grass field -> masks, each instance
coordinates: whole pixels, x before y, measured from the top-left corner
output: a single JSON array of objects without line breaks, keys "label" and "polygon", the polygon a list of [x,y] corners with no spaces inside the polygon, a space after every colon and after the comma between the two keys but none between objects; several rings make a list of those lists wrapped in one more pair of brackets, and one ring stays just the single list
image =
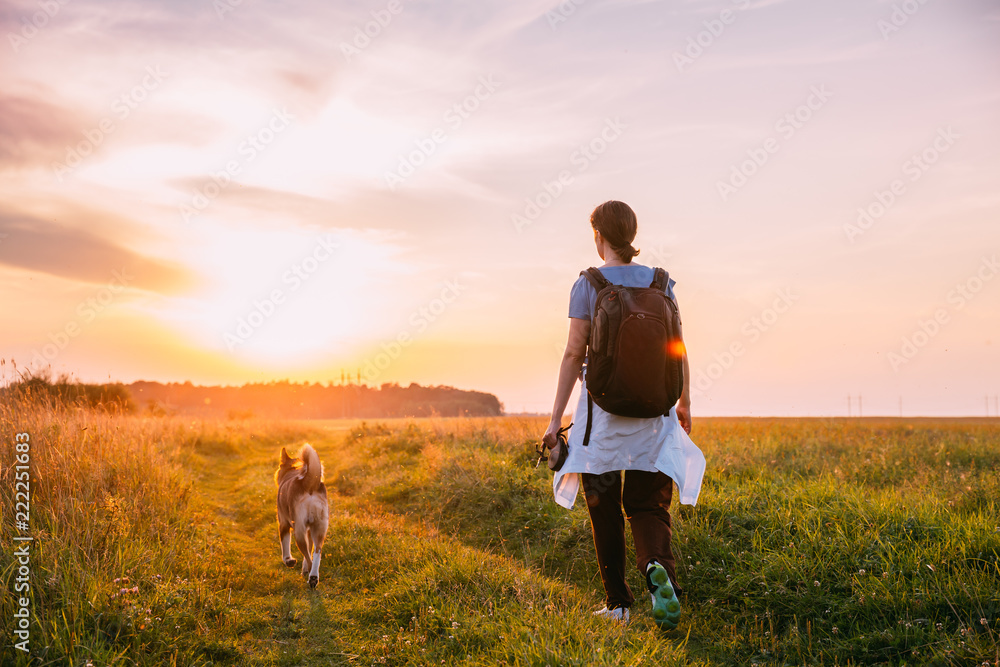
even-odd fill
[{"label": "grass field", "polygon": [[[29,432],[31,439],[31,656],[12,649],[11,630],[4,630],[2,665],[567,665],[1000,665],[1000,422],[983,420],[696,420],[692,436],[707,455],[708,468],[698,507],[675,507],[675,548],[685,593],[681,627],[661,633],[648,615],[639,573],[629,575],[639,601],[625,629],[591,618],[603,600],[585,508],[566,511],[552,503],[549,471],[533,468],[533,448],[546,420],[512,418],[359,422],[202,421],[113,415],[62,407],[0,404],[3,523],[1,626],[12,629],[18,564],[13,558],[14,433]],[[296,448],[307,440],[320,451],[331,495],[331,525],[316,591],[280,562],[275,523],[273,475],[280,445]]]}]

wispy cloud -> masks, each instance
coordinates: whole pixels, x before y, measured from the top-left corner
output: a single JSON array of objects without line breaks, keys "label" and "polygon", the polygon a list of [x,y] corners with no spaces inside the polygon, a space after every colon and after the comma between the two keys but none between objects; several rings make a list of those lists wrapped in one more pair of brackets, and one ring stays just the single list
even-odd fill
[{"label": "wispy cloud", "polygon": [[167,294],[187,291],[199,282],[199,278],[172,261],[147,256],[125,247],[113,241],[85,230],[86,220],[84,215],[75,216],[75,225],[63,224],[7,210],[0,212],[0,234],[4,235],[0,250],[0,263],[10,266],[44,273],[75,281],[103,284],[113,271],[124,271],[135,277],[131,284],[136,288]]},{"label": "wispy cloud", "polygon": [[39,90],[34,96],[0,93],[0,170],[14,168],[18,169],[49,165],[51,161],[61,159],[67,145],[77,139],[76,119],[69,109],[47,102],[44,98],[49,91]]}]

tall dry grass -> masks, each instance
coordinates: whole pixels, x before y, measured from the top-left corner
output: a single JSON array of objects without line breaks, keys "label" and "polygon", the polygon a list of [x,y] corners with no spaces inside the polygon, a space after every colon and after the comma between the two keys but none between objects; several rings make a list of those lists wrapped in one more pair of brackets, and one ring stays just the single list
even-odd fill
[{"label": "tall dry grass", "polygon": [[[0,401],[0,500],[3,508],[0,534],[5,545],[13,544],[13,535],[30,535],[31,660],[38,664],[132,664],[136,665],[199,664],[212,652],[213,641],[197,629],[207,627],[222,609],[209,560],[201,556],[211,549],[196,524],[197,509],[191,506],[194,482],[207,457],[232,454],[263,429],[258,423],[193,421],[180,418],[137,416],[64,403],[48,395],[26,393]],[[26,532],[14,528],[14,445],[16,433],[27,433],[30,439],[30,529]],[[6,592],[13,591],[17,564],[9,547],[0,553],[0,579]],[[5,635],[2,664],[29,664],[29,657],[13,648]],[[11,620],[18,600],[10,593],[0,598],[0,619]]]}]

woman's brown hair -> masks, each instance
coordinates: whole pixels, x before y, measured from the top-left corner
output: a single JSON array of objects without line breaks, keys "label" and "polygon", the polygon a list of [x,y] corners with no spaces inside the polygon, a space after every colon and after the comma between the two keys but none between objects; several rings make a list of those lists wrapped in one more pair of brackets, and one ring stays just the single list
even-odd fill
[{"label": "woman's brown hair", "polygon": [[596,207],[592,213],[590,220],[592,227],[600,233],[623,262],[630,263],[633,257],[639,254],[639,250],[630,245],[637,234],[637,219],[633,210],[626,204],[620,201],[610,200]]}]

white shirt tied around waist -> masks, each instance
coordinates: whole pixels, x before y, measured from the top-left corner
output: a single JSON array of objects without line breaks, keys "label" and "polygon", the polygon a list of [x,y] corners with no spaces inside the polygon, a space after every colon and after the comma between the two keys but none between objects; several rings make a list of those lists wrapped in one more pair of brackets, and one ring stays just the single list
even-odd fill
[{"label": "white shirt tied around waist", "polygon": [[588,447],[583,446],[587,417],[587,388],[584,380],[568,441],[569,452],[562,469],[555,474],[553,488],[556,503],[568,509],[572,508],[581,484],[580,473],[602,474],[607,472],[625,470],[660,471],[672,478],[678,487],[680,503],[694,506],[698,498],[706,464],[705,456],[682,429],[673,407],[668,416],[649,418],[630,418],[610,414],[593,402],[592,426]]}]

